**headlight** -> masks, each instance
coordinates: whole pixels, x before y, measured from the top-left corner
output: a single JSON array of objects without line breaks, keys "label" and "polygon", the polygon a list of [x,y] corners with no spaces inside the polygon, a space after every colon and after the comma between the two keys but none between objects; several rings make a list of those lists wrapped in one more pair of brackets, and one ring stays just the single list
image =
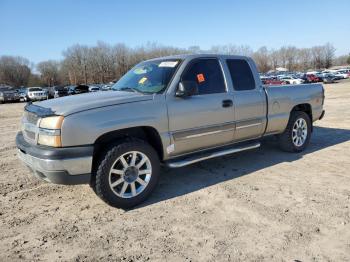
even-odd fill
[{"label": "headlight", "polygon": [[41,119],[39,127],[39,129],[38,144],[55,147],[60,147],[62,146],[61,139],[61,128],[63,121],[64,117],[62,116],[55,116],[51,117],[48,117]]},{"label": "headlight", "polygon": [[40,122],[40,128],[49,129],[59,129],[61,128],[64,117],[62,116],[54,116],[50,117],[42,118]]}]

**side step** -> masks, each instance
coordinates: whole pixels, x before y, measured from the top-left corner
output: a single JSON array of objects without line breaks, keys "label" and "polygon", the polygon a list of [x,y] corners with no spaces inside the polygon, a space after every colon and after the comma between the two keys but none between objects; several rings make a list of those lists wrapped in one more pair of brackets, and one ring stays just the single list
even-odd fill
[{"label": "side step", "polygon": [[201,161],[226,155],[227,155],[243,151],[253,149],[260,147],[260,142],[255,142],[253,143],[247,144],[239,146],[236,146],[228,148],[228,147],[217,149],[214,151],[212,150],[204,152],[199,153],[179,159],[171,160],[165,163],[165,165],[171,168],[178,168],[193,164]]}]

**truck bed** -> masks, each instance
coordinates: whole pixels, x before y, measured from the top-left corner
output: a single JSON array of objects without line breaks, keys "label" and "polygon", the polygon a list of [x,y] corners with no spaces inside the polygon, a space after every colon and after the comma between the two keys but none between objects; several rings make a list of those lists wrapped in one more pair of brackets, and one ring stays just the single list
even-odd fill
[{"label": "truck bed", "polygon": [[323,110],[324,90],[322,84],[301,84],[299,85],[284,85],[268,86],[264,86],[265,91],[267,95],[268,108],[267,113],[267,126],[265,134],[269,134],[280,133],[285,129],[288,122],[289,117],[290,113],[296,104],[297,105],[304,104],[305,106],[310,107],[313,122],[319,119],[321,115]]}]

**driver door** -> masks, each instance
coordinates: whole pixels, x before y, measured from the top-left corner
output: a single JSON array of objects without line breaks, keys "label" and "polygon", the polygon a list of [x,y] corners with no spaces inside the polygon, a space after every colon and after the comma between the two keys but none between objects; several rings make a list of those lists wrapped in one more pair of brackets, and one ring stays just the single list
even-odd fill
[{"label": "driver door", "polygon": [[173,144],[171,149],[168,153],[171,155],[179,155],[194,151],[228,143],[233,140],[234,130],[234,111],[232,95],[228,91],[224,80],[222,68],[220,62],[215,58],[200,58],[190,62],[181,77],[181,82],[190,81],[196,83],[198,90],[194,95],[187,97],[171,97],[168,100],[169,129],[173,139]]}]

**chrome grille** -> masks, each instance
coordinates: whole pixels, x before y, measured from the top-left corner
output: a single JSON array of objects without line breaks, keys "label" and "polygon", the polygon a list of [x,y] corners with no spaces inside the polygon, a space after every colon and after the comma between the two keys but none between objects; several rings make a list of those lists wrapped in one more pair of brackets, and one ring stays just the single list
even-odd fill
[{"label": "chrome grille", "polygon": [[34,132],[25,130],[24,133],[25,131],[25,136],[31,140],[35,141],[35,133]]},{"label": "chrome grille", "polygon": [[26,141],[32,144],[36,144],[37,136],[39,130],[38,127],[38,122],[40,118],[40,117],[35,114],[31,112],[25,111],[22,120],[22,130],[24,138]]},{"label": "chrome grille", "polygon": [[39,120],[39,117],[35,114],[31,112],[25,111],[24,117],[26,118],[27,122],[32,124],[37,125],[37,121]]}]

